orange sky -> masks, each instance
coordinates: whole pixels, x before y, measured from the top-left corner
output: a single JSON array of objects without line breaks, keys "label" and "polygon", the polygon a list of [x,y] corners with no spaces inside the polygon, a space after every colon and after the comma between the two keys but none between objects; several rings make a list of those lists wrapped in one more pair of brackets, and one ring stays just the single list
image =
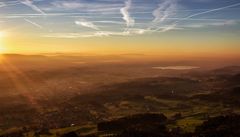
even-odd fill
[{"label": "orange sky", "polygon": [[126,0],[99,2],[98,0],[77,2],[79,1],[59,1],[49,0],[33,1],[25,0],[23,1],[14,1],[14,4],[3,1],[0,7],[0,53],[7,53],[30,54],[53,53],[59,52],[64,53],[105,54],[143,54],[151,56],[171,58],[180,58],[198,57],[205,58],[209,57],[214,58],[239,58],[240,54],[240,26],[239,1],[235,0],[228,2],[224,0],[184,2],[183,1],[153,0],[149,2],[142,0],[136,1]]}]

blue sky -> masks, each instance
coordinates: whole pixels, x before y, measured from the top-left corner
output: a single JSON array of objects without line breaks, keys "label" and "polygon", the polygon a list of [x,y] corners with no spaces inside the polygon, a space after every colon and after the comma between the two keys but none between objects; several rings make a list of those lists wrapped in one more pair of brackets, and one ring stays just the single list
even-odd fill
[{"label": "blue sky", "polygon": [[163,33],[169,31],[196,30],[200,28],[205,29],[208,31],[212,29],[213,31],[225,28],[230,31],[239,29],[240,9],[240,0],[17,0],[0,0],[0,28],[10,29],[14,26],[18,27],[19,31],[23,31],[36,33],[44,37],[63,37],[70,38],[104,36],[111,36],[118,35],[122,36],[151,34],[156,33]]},{"label": "blue sky", "polygon": [[240,13],[240,0],[0,0],[0,47],[5,47],[5,52],[38,52],[80,52],[120,53],[146,53],[159,55],[166,54],[166,55],[185,54],[193,55],[198,54],[204,56],[207,51],[208,56],[212,55],[221,54],[225,56],[234,55],[238,56],[240,49]]}]

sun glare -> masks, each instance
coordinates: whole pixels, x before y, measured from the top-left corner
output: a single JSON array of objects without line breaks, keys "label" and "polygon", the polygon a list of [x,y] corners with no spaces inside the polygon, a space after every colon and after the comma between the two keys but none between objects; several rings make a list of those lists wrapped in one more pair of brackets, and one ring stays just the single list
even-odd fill
[{"label": "sun glare", "polygon": [[4,36],[4,33],[2,32],[0,32],[0,54],[4,52],[4,49],[2,40]]},{"label": "sun glare", "polygon": [[1,45],[0,43],[0,53],[1,55],[4,51],[4,49]]},{"label": "sun glare", "polygon": [[4,36],[4,32],[0,31],[0,41]]}]

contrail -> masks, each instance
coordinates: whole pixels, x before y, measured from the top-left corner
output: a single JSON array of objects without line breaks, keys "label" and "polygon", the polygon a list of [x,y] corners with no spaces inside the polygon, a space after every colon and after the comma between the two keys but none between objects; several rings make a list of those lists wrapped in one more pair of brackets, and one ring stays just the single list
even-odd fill
[{"label": "contrail", "polygon": [[[200,15],[204,15],[205,14],[214,12],[223,10],[229,8],[233,7],[240,6],[240,3],[235,3],[237,4],[234,4],[218,8],[209,10],[206,11],[193,14],[184,18],[182,18],[176,21],[171,25],[170,24],[169,28],[174,28],[179,22],[190,19],[193,17],[199,16]],[[156,31],[160,29],[162,28],[158,28],[157,30],[156,28]],[[170,30],[172,29],[167,29]]]},{"label": "contrail", "polygon": [[87,21],[83,20],[81,21],[75,21],[75,22],[76,25],[80,25],[84,27],[90,28],[95,30],[99,30],[98,26],[97,26],[92,22]]},{"label": "contrail", "polygon": [[7,6],[6,5],[4,2],[0,2],[0,8],[3,7]]},{"label": "contrail", "polygon": [[8,1],[4,2],[0,2],[0,9],[1,7],[12,6],[20,4],[18,1],[13,1],[7,2]]},{"label": "contrail", "polygon": [[46,15],[46,13],[40,9],[40,8],[33,4],[34,3],[30,0],[19,0],[19,2],[31,8],[31,9],[44,15]]},{"label": "contrail", "polygon": [[130,10],[132,1],[130,0],[129,0],[125,2],[125,7],[121,8],[120,11],[123,16],[123,20],[127,21],[126,22],[127,27],[132,26],[134,26],[135,22],[135,20],[131,17],[129,13],[129,8]]},{"label": "contrail", "polygon": [[239,6],[240,4],[240,3],[236,3],[238,4],[235,4],[227,6],[214,9],[202,12],[191,15],[185,18],[182,19],[189,19],[196,16],[201,15],[208,13],[209,13],[222,10],[233,7]]},{"label": "contrail", "polygon": [[163,22],[169,15],[172,11],[175,11],[177,6],[175,2],[176,1],[170,0],[166,0],[162,3],[159,3],[158,8],[153,11],[152,13],[155,18],[154,19],[152,22],[157,23]]},{"label": "contrail", "polygon": [[43,28],[43,27],[35,22],[32,21],[27,19],[24,19],[25,21],[41,29]]},{"label": "contrail", "polygon": [[[149,30],[153,30],[152,29],[157,27],[157,29],[155,29],[156,31],[160,29],[161,28],[156,26],[160,23],[164,22],[164,21],[169,19],[170,14],[171,14],[175,11],[177,10],[177,1],[175,0],[164,0],[164,1],[158,4],[158,8],[153,11],[152,14],[154,17],[154,18],[151,23],[150,27],[146,28]],[[163,30],[166,31],[170,29],[172,28],[173,27],[168,27],[166,28],[170,28],[168,29]]]}]

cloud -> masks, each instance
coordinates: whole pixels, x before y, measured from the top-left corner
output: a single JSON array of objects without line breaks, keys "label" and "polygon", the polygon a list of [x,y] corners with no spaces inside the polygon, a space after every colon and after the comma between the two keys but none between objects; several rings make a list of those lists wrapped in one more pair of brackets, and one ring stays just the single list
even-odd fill
[{"label": "cloud", "polygon": [[68,39],[83,38],[100,37],[118,36],[126,36],[139,35],[143,34],[148,31],[150,30],[139,29],[135,28],[136,29],[129,29],[125,31],[121,32],[113,31],[98,31],[90,33],[89,32],[83,33],[52,33],[44,35],[41,37],[54,38],[64,38]]},{"label": "cloud", "polygon": [[[167,29],[164,29],[163,32],[164,32],[174,29],[174,27],[176,27],[178,23],[179,23],[186,20],[190,20],[192,18],[197,16],[206,14],[214,12],[219,11],[230,8],[238,6],[240,6],[240,3],[235,3],[237,4],[234,4],[222,7],[209,10],[208,10],[201,12],[193,14],[184,18],[181,18],[176,21],[170,25],[171,26]],[[228,21],[224,23],[214,23],[208,24],[208,26],[219,26],[228,25],[233,23],[233,21]],[[202,27],[207,25],[200,24],[195,24],[191,26],[193,27]],[[190,26],[192,25],[188,25]]]},{"label": "cloud", "polygon": [[32,21],[28,19],[24,19],[25,21],[33,25],[38,28],[42,29],[43,27],[37,23]]},{"label": "cloud", "polygon": [[89,34],[75,33],[53,33],[49,34],[46,34],[41,37],[52,38],[64,38],[68,39],[81,38],[86,38],[91,37],[93,36]]},{"label": "cloud", "polygon": [[20,4],[19,1],[3,1],[5,2],[0,2],[0,8],[3,7],[12,6]]},{"label": "cloud", "polygon": [[75,24],[78,25],[89,28],[96,30],[99,30],[98,26],[97,26],[91,22],[82,20],[83,21],[75,21]]},{"label": "cloud", "polygon": [[195,24],[197,23],[193,24],[184,25],[181,27],[194,28],[201,28],[211,26],[221,27],[222,26],[227,26],[236,25],[238,22],[235,20],[225,20],[227,21],[212,22],[208,23],[210,22],[204,23],[199,23]]},{"label": "cloud", "polygon": [[127,27],[134,26],[135,22],[135,20],[131,17],[129,13],[129,8],[130,10],[132,1],[131,0],[127,0],[125,3],[125,7],[121,8],[120,11],[123,16],[123,20],[127,21],[126,22]]},{"label": "cloud", "polygon": [[0,7],[4,7],[7,6],[4,2],[0,2]]},{"label": "cloud", "polygon": [[[35,22],[35,18],[39,18],[46,17],[41,21],[47,24],[43,27],[53,27],[56,33],[51,34],[51,33],[45,35],[46,37],[73,38],[99,37],[116,36],[127,36],[148,34],[162,32],[166,32],[172,30],[177,30],[191,28],[212,27],[217,26],[232,25],[236,23],[234,19],[238,20],[234,16],[232,20],[227,20],[224,15],[218,17],[223,19],[214,19],[207,16],[205,18],[196,18],[198,16],[222,10],[228,8],[238,6],[240,5],[240,3],[214,9],[195,9],[182,0],[154,0],[154,2],[148,2],[128,0],[102,0],[98,1],[94,0],[93,1],[81,0],[52,0],[41,2],[42,6],[37,8],[38,2],[43,0],[15,0],[10,3],[9,1],[0,2],[0,6],[15,4],[25,5],[38,12],[27,13],[27,11],[17,13],[6,12],[0,18],[2,20],[9,19],[20,18],[33,25],[38,28],[42,28],[42,26]],[[78,29],[79,33],[61,33],[62,31],[67,32],[74,32],[78,26],[82,28],[90,28],[86,32],[82,33],[85,29]],[[52,10],[45,15],[44,11],[48,11],[45,9]],[[192,0],[197,1],[209,1],[207,0]],[[75,24],[74,28],[69,26]],[[68,27],[62,29],[61,26]],[[187,4],[186,7],[181,4]],[[16,8],[14,6],[8,8]],[[208,8],[213,5],[209,5]],[[58,34],[56,30],[60,32]]]},{"label": "cloud", "polygon": [[177,26],[175,25],[171,25],[167,26],[163,28],[158,28],[161,29],[160,32],[166,32],[170,30],[179,29],[175,27]]},{"label": "cloud", "polygon": [[119,35],[123,36],[124,34],[120,32],[116,32],[104,31],[96,31],[98,32],[90,33],[52,33],[44,35],[41,37],[54,38],[62,38],[69,39],[84,38],[99,37],[105,37],[115,35]]},{"label": "cloud", "polygon": [[72,2],[62,1],[56,1],[52,3],[55,7],[67,9],[74,9],[86,7],[81,3],[77,2],[73,2],[72,0]]},{"label": "cloud", "polygon": [[212,23],[209,25],[215,26],[219,26],[232,25],[236,25],[238,22],[234,20],[229,20],[222,22],[218,22]]},{"label": "cloud", "polygon": [[103,20],[99,21],[92,21],[98,23],[111,24],[116,24],[121,25],[126,24],[124,22],[116,21],[110,21],[108,20],[104,21],[106,20]]},{"label": "cloud", "polygon": [[176,0],[164,0],[164,1],[159,3],[158,6],[158,8],[153,11],[152,14],[154,17],[150,26],[148,29],[153,29],[154,27],[156,32],[157,31],[162,30],[159,32],[165,32],[169,30],[174,29],[175,25],[170,25],[166,27],[162,27],[158,25],[161,25],[159,24],[169,19],[172,14],[176,11],[178,6]]},{"label": "cloud", "polygon": [[40,8],[35,5],[34,5],[32,0],[19,0],[19,2],[29,7],[33,10],[42,14],[45,15],[46,13],[40,9]]},{"label": "cloud", "polygon": [[154,19],[152,22],[157,23],[163,22],[166,18],[170,16],[170,14],[177,9],[177,5],[175,1],[176,0],[165,0],[163,3],[159,3],[158,6],[159,7],[152,12],[154,13],[152,13],[155,18]]},{"label": "cloud", "polygon": [[202,12],[201,12],[194,14],[191,15],[186,17],[187,18],[182,18],[185,19],[189,19],[193,17],[205,14],[217,11],[223,10],[228,8],[237,7],[235,6],[240,6],[240,3],[235,3],[237,4],[234,4],[222,7],[210,10],[209,10]]},{"label": "cloud", "polygon": [[149,32],[149,30],[142,29],[136,28],[131,28],[129,29],[128,29],[122,32],[108,31],[99,31],[95,33],[94,32],[94,36],[101,36],[99,37],[104,36],[126,36],[137,35],[141,35],[147,32]]},{"label": "cloud", "polygon": [[92,3],[81,1],[82,2],[74,1],[53,1],[55,2],[51,2],[51,5],[53,6],[45,7],[44,9],[49,11],[68,10],[74,10],[88,12],[103,12],[118,11],[120,6],[122,6],[122,4],[117,4],[109,3],[107,4],[102,2],[98,2],[96,1]]},{"label": "cloud", "polygon": [[118,36],[125,36],[129,35],[129,34],[121,32],[117,32],[105,31],[99,31],[92,33],[87,33],[89,34],[85,33],[56,33],[43,35],[43,37],[52,38],[64,38],[69,39],[84,38],[100,37]]}]

